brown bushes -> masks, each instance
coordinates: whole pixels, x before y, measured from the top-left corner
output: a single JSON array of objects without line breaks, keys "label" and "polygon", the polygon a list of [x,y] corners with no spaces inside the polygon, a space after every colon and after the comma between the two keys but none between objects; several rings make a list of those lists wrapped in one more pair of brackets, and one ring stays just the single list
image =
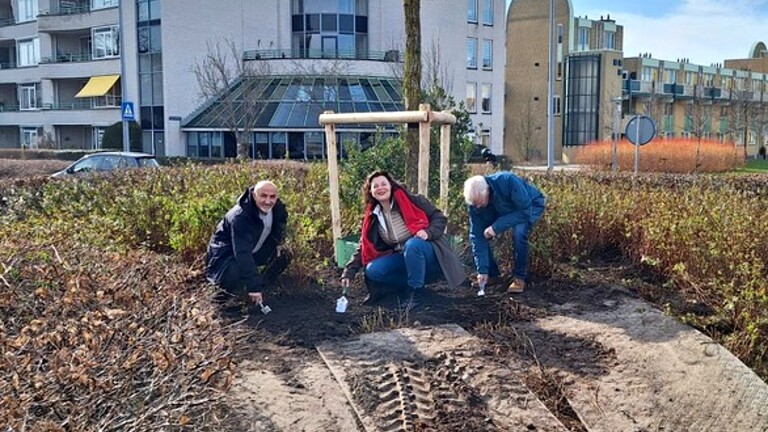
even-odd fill
[{"label": "brown bushes", "polygon": [[169,259],[144,252],[108,253],[69,243],[44,246],[16,239],[0,243],[2,271],[0,298],[0,421],[9,430],[83,431],[100,430],[220,430],[225,427],[226,409],[220,398],[231,382],[233,372],[232,351],[238,337],[230,330],[222,328],[210,303],[210,291],[202,277]]},{"label": "brown bushes", "polygon": [[[657,139],[639,149],[639,171],[646,172],[688,173],[701,172],[722,172],[729,171],[744,164],[743,148],[737,148],[731,143],[721,143],[717,141],[692,139]],[[601,169],[611,169],[613,143],[609,141],[600,141],[579,148],[574,157],[574,163],[588,165]],[[623,171],[634,171],[634,162],[635,146],[626,140],[621,140],[618,146],[618,161],[619,169]]]}]

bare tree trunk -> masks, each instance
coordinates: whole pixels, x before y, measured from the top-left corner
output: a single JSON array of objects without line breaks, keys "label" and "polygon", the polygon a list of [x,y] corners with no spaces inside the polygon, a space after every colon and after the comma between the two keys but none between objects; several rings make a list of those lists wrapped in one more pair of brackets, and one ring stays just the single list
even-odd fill
[{"label": "bare tree trunk", "polygon": [[[418,110],[421,99],[421,42],[420,19],[420,0],[404,0],[405,32],[406,33],[404,87],[405,104],[406,110]],[[408,124],[405,143],[406,151],[405,182],[410,188],[414,188],[417,183],[418,177],[419,131],[418,124]]]}]

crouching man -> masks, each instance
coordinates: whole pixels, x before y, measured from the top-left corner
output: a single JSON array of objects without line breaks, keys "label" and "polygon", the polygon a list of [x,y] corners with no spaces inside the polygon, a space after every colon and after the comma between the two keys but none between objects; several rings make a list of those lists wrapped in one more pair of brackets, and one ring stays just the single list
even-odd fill
[{"label": "crouching man", "polygon": [[218,224],[208,244],[206,264],[206,275],[209,280],[234,297],[248,296],[253,303],[262,303],[264,289],[276,279],[289,265],[291,257],[288,251],[284,249],[283,244],[288,216],[286,208],[279,197],[276,185],[270,181],[262,181],[248,188]]}]

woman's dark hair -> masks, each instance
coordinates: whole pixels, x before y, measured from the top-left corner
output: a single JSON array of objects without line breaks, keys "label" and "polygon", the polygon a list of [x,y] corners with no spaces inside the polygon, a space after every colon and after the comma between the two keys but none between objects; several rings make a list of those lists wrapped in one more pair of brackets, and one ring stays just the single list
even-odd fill
[{"label": "woman's dark hair", "polygon": [[368,175],[365,182],[361,189],[361,193],[363,197],[364,207],[366,207],[370,204],[377,204],[378,202],[373,196],[370,191],[372,182],[374,178],[379,177],[385,177],[389,182],[391,186],[391,191],[394,195],[395,190],[399,189],[403,189],[403,186],[393,179],[390,174],[386,171],[382,170],[377,170]]}]

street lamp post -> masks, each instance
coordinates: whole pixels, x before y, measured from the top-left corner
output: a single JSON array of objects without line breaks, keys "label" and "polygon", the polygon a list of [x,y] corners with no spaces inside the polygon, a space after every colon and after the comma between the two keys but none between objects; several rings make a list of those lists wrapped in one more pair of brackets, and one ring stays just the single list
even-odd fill
[{"label": "street lamp post", "polygon": [[[119,20],[119,38],[120,60],[121,72],[120,76],[121,86],[121,101],[123,102],[127,101],[126,78],[125,51],[125,37],[123,13],[123,4],[125,0],[119,0],[118,8]],[[126,152],[130,151],[130,146],[129,125],[128,121],[123,114],[121,109],[122,128],[123,150]]]},{"label": "street lamp post", "polygon": [[547,171],[552,172],[554,168],[554,99],[554,74],[555,62],[554,35],[555,31],[554,14],[554,0],[550,0],[549,9],[549,26],[548,49],[549,60],[548,75],[548,100],[547,107],[548,111],[547,120]]}]

